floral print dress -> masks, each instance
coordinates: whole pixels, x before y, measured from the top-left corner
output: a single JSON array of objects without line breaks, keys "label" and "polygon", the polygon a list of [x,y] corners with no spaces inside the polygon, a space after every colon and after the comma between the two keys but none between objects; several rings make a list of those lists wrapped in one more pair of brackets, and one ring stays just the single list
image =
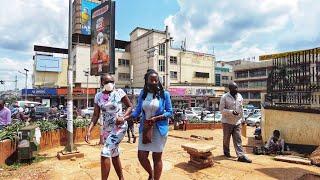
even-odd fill
[{"label": "floral print dress", "polygon": [[104,142],[104,145],[101,152],[101,156],[108,157],[115,157],[120,155],[119,145],[124,137],[128,126],[126,122],[121,125],[116,126],[116,120],[118,116],[123,116],[122,108],[122,104],[121,100],[126,94],[122,89],[118,89],[113,91],[109,94],[105,94],[101,92],[97,93],[95,97],[95,103],[100,107],[103,126],[102,134]]}]

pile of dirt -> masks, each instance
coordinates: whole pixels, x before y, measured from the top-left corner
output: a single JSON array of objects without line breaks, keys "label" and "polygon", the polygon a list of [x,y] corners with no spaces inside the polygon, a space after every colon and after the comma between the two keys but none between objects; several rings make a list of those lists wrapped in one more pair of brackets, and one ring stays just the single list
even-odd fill
[{"label": "pile of dirt", "polygon": [[314,165],[319,166],[320,166],[320,145],[310,156],[311,163]]}]

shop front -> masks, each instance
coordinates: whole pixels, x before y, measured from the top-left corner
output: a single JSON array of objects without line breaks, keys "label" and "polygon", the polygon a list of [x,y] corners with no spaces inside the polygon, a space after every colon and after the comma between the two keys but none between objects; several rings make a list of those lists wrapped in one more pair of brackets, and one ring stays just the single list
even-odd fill
[{"label": "shop front", "polygon": [[[87,96],[88,93],[88,105],[89,107],[93,107],[94,105],[94,98],[97,91],[97,90],[93,88],[89,88],[87,93],[87,89],[85,88],[74,88],[73,91],[73,100],[74,106],[78,107],[76,108],[82,108],[80,109],[86,108]],[[67,103],[67,97],[68,89],[66,88],[58,88],[57,91],[57,93],[60,99],[61,99],[61,103],[62,105],[66,105]]]},{"label": "shop front", "polygon": [[209,88],[193,87],[171,87],[173,88],[169,88],[169,90],[171,97],[172,103],[174,108],[178,108],[183,109],[191,107],[202,107],[207,109],[212,107],[215,101],[216,101],[215,96],[215,92],[214,90]]},{"label": "shop front", "polygon": [[49,107],[52,106],[56,106],[60,103],[60,99],[57,93],[57,89],[53,88],[42,88],[40,89],[22,89],[22,97],[26,97],[27,95],[27,100],[32,101],[38,102],[45,105]]}]

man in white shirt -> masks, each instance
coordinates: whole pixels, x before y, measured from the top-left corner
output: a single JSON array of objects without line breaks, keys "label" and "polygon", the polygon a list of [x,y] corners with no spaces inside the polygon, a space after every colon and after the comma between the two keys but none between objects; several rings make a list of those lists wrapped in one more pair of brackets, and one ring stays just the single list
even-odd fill
[{"label": "man in white shirt", "polygon": [[237,84],[233,82],[229,84],[229,92],[225,94],[221,97],[219,109],[222,114],[223,136],[223,145],[224,155],[227,157],[231,157],[230,154],[229,143],[230,145],[230,138],[232,134],[232,137],[235,149],[238,159],[238,161],[242,162],[251,163],[252,161],[245,156],[242,145],[241,134],[241,122],[243,118],[243,99],[240,93],[238,93],[238,88]]}]

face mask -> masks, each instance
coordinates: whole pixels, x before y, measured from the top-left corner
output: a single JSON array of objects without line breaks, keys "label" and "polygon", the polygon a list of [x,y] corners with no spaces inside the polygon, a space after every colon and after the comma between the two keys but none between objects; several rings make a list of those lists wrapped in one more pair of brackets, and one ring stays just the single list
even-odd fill
[{"label": "face mask", "polygon": [[153,92],[159,91],[158,90],[158,85],[156,84],[148,84],[149,90]]},{"label": "face mask", "polygon": [[115,83],[108,83],[104,85],[103,90],[106,91],[112,91],[113,90],[115,85],[113,84]]}]

